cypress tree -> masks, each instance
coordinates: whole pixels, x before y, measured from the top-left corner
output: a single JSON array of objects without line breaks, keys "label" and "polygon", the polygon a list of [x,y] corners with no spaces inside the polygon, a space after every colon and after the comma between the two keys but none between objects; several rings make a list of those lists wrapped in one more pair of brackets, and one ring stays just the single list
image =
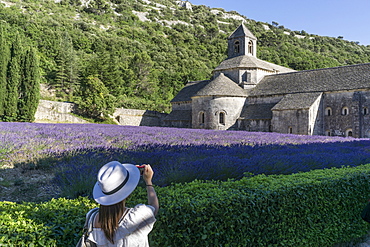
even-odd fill
[{"label": "cypress tree", "polygon": [[31,122],[34,121],[34,116],[36,112],[38,105],[40,97],[40,79],[39,64],[35,49],[31,47],[27,50],[22,63],[23,77],[20,84],[19,90],[18,113],[18,120],[21,121]]},{"label": "cypress tree", "polygon": [[69,95],[69,100],[72,100],[75,89],[79,86],[78,79],[79,69],[76,52],[73,47],[72,41],[67,32],[61,40],[58,55],[56,58],[56,76],[54,86],[61,94],[60,96],[65,96],[64,94]]},{"label": "cypress tree", "polygon": [[7,76],[5,97],[4,106],[4,112],[3,121],[12,121],[16,120],[17,113],[18,95],[18,88],[20,83],[21,77],[21,71],[20,67],[21,57],[21,47],[18,33],[17,33],[14,41],[11,46],[10,53],[10,60],[7,67]]},{"label": "cypress tree", "polygon": [[108,62],[109,67],[107,69],[109,77],[106,79],[106,83],[108,88],[113,95],[117,97],[117,96],[121,95],[124,91],[123,71],[122,58],[117,55],[111,55],[111,56]]},{"label": "cypress tree", "polygon": [[3,25],[0,24],[0,117],[2,118],[4,114],[4,105],[6,89],[6,74],[7,66],[9,59],[9,51],[8,53],[9,48],[7,44]]}]

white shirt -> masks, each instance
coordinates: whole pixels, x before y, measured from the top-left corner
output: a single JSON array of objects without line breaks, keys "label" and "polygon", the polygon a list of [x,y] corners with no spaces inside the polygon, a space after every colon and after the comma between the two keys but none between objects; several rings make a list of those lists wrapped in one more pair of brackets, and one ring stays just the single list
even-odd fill
[{"label": "white shirt", "polygon": [[155,208],[149,205],[139,204],[129,210],[125,216],[119,223],[113,239],[115,240],[113,245],[105,236],[103,231],[99,228],[93,228],[93,230],[89,235],[88,239],[96,243],[98,247],[149,247],[148,235],[152,229],[154,224],[156,220],[154,214]]}]

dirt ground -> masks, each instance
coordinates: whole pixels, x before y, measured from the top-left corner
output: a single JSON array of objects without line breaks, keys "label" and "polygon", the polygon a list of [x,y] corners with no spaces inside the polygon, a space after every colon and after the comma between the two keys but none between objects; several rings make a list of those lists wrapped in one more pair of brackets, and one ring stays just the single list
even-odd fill
[{"label": "dirt ground", "polygon": [[36,170],[32,170],[21,168],[4,168],[0,170],[0,201],[27,202],[41,202],[50,199],[54,197],[58,197],[60,191],[57,186],[54,186],[51,182],[54,175],[52,171]]}]

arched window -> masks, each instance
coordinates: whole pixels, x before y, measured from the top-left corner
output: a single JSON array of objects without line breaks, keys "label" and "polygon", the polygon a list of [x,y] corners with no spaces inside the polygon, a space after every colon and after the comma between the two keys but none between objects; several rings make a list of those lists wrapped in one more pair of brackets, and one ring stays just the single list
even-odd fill
[{"label": "arched window", "polygon": [[353,135],[352,129],[347,129],[345,132],[345,136],[348,137],[352,137]]},{"label": "arched window", "polygon": [[370,114],[369,113],[369,111],[367,107],[364,107],[362,112],[363,114],[364,115]]},{"label": "arched window", "polygon": [[253,43],[254,42],[250,41],[248,43],[248,53],[253,55]]},{"label": "arched window", "polygon": [[225,113],[224,112],[220,112],[219,115],[219,123],[221,124],[225,124]]},{"label": "arched window", "polygon": [[205,122],[205,113],[204,112],[200,112],[199,117],[199,122],[200,124],[204,124]]},{"label": "arched window", "polygon": [[327,107],[325,110],[325,115],[327,116],[331,116],[332,115],[332,111],[331,107]]},{"label": "arched window", "polygon": [[237,39],[237,41],[235,41],[234,46],[234,53],[238,53],[236,54],[240,53],[240,43]]},{"label": "arched window", "polygon": [[347,107],[343,107],[342,110],[342,115],[348,115],[349,113],[349,108]]}]

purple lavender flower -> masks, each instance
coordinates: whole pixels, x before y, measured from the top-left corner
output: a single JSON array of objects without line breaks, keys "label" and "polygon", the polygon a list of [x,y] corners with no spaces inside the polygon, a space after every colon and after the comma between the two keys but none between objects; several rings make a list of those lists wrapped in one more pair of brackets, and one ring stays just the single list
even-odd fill
[{"label": "purple lavender flower", "polygon": [[49,164],[58,167],[57,177],[63,178],[58,183],[70,186],[80,179],[76,176],[73,181],[73,175],[82,169],[91,169],[86,174],[92,176],[101,165],[113,159],[136,164],[145,163],[151,163],[155,171],[157,183],[164,185],[174,182],[186,182],[195,179],[209,179],[224,180],[230,178],[241,178],[245,173],[262,174],[287,174],[331,167],[354,166],[370,162],[369,139],[361,139],[319,136],[305,136],[271,133],[265,133],[238,131],[227,131],[127,126],[88,124],[50,124],[28,123],[5,123],[0,123],[0,157],[2,165],[34,164],[36,166],[53,158],[54,162]]}]

